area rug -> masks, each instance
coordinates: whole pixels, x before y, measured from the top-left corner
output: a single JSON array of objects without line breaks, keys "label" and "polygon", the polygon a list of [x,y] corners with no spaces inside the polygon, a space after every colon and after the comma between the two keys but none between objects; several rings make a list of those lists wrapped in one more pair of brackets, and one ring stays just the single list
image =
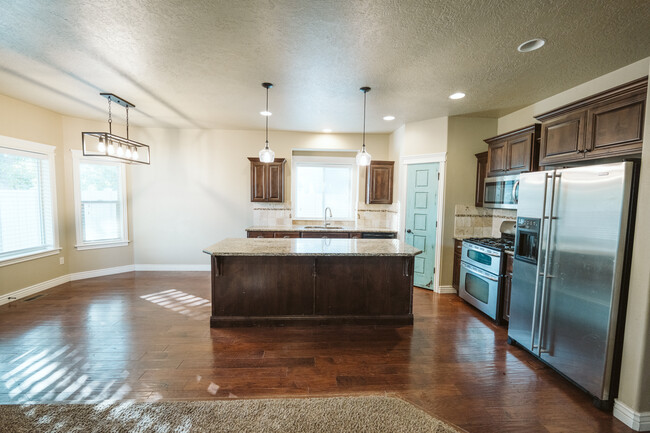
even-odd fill
[{"label": "area rug", "polygon": [[153,432],[157,433],[206,432],[235,432],[276,433],[347,432],[361,433],[398,432],[457,433],[462,431],[431,416],[403,400],[390,397],[338,397],[332,398],[235,400],[161,402],[145,403],[132,401],[82,405],[69,404],[0,405],[0,432]]}]

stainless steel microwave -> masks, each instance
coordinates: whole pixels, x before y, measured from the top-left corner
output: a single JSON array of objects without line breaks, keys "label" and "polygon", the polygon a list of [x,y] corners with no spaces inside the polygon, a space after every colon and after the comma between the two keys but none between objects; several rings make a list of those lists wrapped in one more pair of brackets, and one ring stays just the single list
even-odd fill
[{"label": "stainless steel microwave", "polygon": [[490,208],[513,209],[517,209],[518,200],[519,178],[519,174],[513,175],[493,177],[488,177],[485,179],[484,194],[484,207]]}]

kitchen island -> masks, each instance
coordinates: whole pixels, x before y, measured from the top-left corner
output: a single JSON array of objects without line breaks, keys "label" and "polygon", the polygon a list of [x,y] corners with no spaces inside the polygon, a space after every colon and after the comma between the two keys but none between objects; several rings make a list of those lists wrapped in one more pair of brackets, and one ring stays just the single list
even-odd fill
[{"label": "kitchen island", "polygon": [[249,238],[245,239],[226,239],[205,249],[205,253],[211,255],[212,313],[211,327],[301,324],[377,324],[408,325],[413,323],[412,305],[414,256],[422,252],[396,239],[314,239],[298,238],[288,239]]}]

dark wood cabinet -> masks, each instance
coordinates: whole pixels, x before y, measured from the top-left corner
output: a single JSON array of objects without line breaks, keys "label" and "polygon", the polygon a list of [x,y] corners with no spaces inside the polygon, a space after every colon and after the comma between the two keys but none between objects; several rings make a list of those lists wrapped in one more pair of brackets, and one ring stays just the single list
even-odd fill
[{"label": "dark wood cabinet", "polygon": [[247,233],[247,237],[250,238],[274,238],[274,232],[270,231],[248,231]]},{"label": "dark wood cabinet", "polygon": [[542,122],[540,161],[540,165],[551,165],[578,162],[584,160],[623,156],[640,153],[642,149],[643,131],[647,89],[647,77],[645,77],[561,107],[535,117]]},{"label": "dark wood cabinet", "polygon": [[535,124],[526,127],[484,140],[488,144],[487,169],[489,177],[512,174],[537,170],[538,152],[538,146],[540,134],[540,124]]},{"label": "dark wood cabinet", "polygon": [[511,289],[512,285],[513,259],[513,255],[506,254],[506,269],[504,277],[503,285],[502,304],[501,313],[502,311],[502,319],[509,322],[510,310]]},{"label": "dark wood cabinet", "polygon": [[485,180],[487,173],[488,151],[480,153],[475,154],[477,159],[476,180],[475,203],[475,207],[483,207],[484,195],[484,190]]},{"label": "dark wood cabinet", "polygon": [[274,162],[270,163],[259,162],[259,158],[248,157],[251,164],[251,202],[284,202],[284,168],[286,160],[283,158],[276,158]]},{"label": "dark wood cabinet", "polygon": [[460,283],[460,267],[462,255],[462,240],[454,239],[454,255],[453,270],[452,285],[458,292]]},{"label": "dark wood cabinet", "polygon": [[290,231],[283,231],[279,232],[273,232],[273,237],[276,238],[299,238],[300,236],[300,232]]},{"label": "dark wood cabinet", "polygon": [[374,159],[366,169],[366,204],[392,204],[393,200],[393,183],[394,161],[374,161]]},{"label": "dark wood cabinet", "polygon": [[301,232],[301,237],[304,238],[350,238],[350,232]]}]

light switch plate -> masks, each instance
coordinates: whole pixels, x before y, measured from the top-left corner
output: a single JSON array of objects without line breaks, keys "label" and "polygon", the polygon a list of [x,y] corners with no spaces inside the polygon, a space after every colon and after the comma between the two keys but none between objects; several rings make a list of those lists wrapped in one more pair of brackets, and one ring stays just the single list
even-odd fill
[{"label": "light switch plate", "polygon": [[64,263],[64,257],[60,257],[59,259],[60,265],[63,265]]}]

